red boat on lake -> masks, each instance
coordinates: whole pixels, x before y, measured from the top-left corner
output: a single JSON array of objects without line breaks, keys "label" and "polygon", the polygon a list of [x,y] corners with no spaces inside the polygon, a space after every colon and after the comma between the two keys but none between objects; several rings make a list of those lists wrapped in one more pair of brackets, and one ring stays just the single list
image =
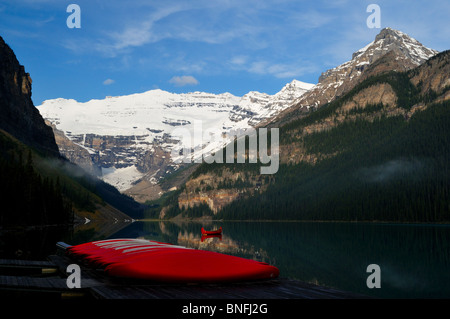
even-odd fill
[{"label": "red boat on lake", "polygon": [[206,230],[202,227],[201,229],[202,235],[218,235],[222,233],[222,227],[219,227],[221,228],[215,230],[209,231]]}]

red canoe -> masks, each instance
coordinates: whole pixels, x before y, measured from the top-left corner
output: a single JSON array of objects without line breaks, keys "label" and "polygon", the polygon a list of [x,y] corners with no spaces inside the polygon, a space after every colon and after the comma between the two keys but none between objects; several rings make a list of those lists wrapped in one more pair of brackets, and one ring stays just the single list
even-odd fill
[{"label": "red canoe", "polygon": [[219,228],[219,229],[211,231],[208,231],[206,230],[202,227],[201,229],[202,235],[217,235],[222,233],[222,227]]},{"label": "red canoe", "polygon": [[269,279],[278,277],[279,273],[278,268],[265,263],[239,257],[208,251],[194,249],[153,241],[137,239],[113,239],[86,243],[68,247],[67,254],[75,259],[79,259],[96,268],[103,268],[107,274],[116,277],[142,279],[162,282],[181,283],[206,283],[229,282]]}]

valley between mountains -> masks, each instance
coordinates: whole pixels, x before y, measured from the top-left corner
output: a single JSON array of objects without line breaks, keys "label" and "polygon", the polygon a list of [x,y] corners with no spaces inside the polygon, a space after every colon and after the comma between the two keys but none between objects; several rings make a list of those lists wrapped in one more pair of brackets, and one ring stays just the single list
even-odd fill
[{"label": "valley between mountains", "polygon": [[[293,80],[274,95],[253,91],[241,97],[226,93],[216,95],[203,92],[179,94],[156,90],[126,96],[108,97],[83,103],[64,99],[48,100],[36,108],[52,129],[61,155],[141,203],[150,204],[141,217],[149,218],[204,217],[222,219],[353,220],[419,222],[440,222],[450,220],[450,79],[449,52],[436,52],[400,31],[385,27],[368,45],[353,53],[351,60],[337,67],[323,72],[315,85]],[[171,151],[181,140],[171,132],[182,126],[193,132],[195,123],[200,120],[204,129],[220,129],[224,134],[234,130],[244,132],[252,128],[280,128],[280,170],[275,174],[259,174],[260,163],[224,164],[176,164],[171,157]],[[188,146],[198,155],[217,151],[225,147],[226,143],[205,144],[200,140]]]}]

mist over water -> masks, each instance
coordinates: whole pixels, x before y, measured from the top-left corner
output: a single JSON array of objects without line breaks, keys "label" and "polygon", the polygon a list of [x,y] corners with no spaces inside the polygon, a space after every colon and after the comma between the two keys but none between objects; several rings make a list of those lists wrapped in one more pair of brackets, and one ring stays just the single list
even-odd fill
[{"label": "mist over water", "polygon": [[360,178],[366,181],[374,183],[379,183],[386,182],[395,178],[409,174],[418,173],[423,169],[425,164],[418,159],[406,159],[400,158],[398,159],[391,160],[382,164],[370,167],[364,168],[359,169],[356,174]]}]

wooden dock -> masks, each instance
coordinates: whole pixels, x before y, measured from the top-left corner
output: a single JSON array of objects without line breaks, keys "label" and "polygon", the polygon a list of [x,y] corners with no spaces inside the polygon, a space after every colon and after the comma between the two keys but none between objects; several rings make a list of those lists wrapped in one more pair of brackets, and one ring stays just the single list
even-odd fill
[{"label": "wooden dock", "polygon": [[44,298],[53,297],[61,299],[73,298],[96,299],[191,299],[195,300],[236,299],[365,299],[365,296],[288,279],[281,278],[267,281],[224,284],[168,284],[117,279],[109,277],[100,270],[93,270],[80,265],[81,273],[81,288],[68,288],[66,268],[75,262],[64,255],[51,255],[44,261],[16,260],[0,260],[0,295],[10,297],[30,296]]}]

